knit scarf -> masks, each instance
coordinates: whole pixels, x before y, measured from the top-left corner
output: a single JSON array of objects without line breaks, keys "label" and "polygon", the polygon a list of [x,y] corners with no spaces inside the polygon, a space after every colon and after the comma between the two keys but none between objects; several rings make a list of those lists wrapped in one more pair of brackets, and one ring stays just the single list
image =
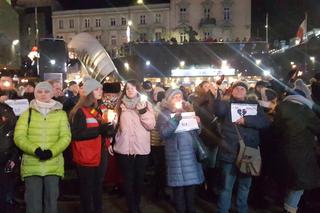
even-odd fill
[{"label": "knit scarf", "polygon": [[35,103],[37,107],[37,108],[42,114],[46,116],[56,104],[58,102],[56,101],[52,99],[51,98],[50,102],[42,102],[35,99]]},{"label": "knit scarf", "polygon": [[128,98],[125,94],[122,99],[122,103],[126,106],[127,109],[135,109],[136,107],[136,106],[140,100],[140,97],[138,96],[134,98],[130,98],[132,99]]}]

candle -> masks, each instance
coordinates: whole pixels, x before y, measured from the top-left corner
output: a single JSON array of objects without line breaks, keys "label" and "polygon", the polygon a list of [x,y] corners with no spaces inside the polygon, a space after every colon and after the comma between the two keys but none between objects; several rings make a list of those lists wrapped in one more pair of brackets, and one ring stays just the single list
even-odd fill
[{"label": "candle", "polygon": [[177,109],[181,109],[182,107],[182,102],[176,102],[175,105],[176,110]]}]

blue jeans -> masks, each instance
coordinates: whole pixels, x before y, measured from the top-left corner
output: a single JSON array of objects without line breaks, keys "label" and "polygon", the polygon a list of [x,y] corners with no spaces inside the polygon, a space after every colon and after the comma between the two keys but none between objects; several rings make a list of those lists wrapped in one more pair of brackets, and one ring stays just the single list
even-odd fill
[{"label": "blue jeans", "polygon": [[297,211],[299,202],[304,192],[304,190],[295,190],[297,191],[291,190],[288,194],[285,199],[284,208],[287,211],[291,213],[295,213]]},{"label": "blue jeans", "polygon": [[231,163],[224,162],[220,162],[221,176],[220,188],[219,192],[218,205],[218,211],[216,212],[223,213],[228,213],[231,206],[232,194],[234,184],[237,179],[238,181],[238,187],[236,203],[237,209],[239,213],[248,213],[248,207],[247,200],[249,193],[252,179],[251,176],[247,176],[240,173],[236,167],[235,164]]}]

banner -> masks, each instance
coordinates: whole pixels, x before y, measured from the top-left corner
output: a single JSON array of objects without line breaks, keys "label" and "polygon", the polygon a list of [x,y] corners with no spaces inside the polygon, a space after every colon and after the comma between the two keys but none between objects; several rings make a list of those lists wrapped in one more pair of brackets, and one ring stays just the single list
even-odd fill
[{"label": "banner", "polygon": [[[179,123],[178,127],[176,128],[175,133],[184,132],[199,129],[199,126],[197,122],[195,112],[185,112],[181,113],[182,118]],[[173,113],[172,112],[171,117],[174,117],[175,114]]]},{"label": "banner", "polygon": [[257,115],[257,109],[258,105],[256,104],[248,104],[232,103],[231,106],[231,114],[232,122],[234,122],[243,117],[250,115]]}]

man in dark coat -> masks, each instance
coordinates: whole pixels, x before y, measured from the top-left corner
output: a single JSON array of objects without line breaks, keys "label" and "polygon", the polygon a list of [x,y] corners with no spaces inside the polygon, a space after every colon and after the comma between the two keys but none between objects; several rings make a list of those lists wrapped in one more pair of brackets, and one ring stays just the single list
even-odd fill
[{"label": "man in dark coat", "polygon": [[310,92],[300,79],[295,82],[295,94],[287,96],[276,108],[275,125],[282,137],[281,150],[284,160],[283,170],[284,168],[285,179],[289,192],[285,200],[284,207],[285,211],[290,212],[296,212],[299,202],[304,190],[316,188],[320,186],[320,170],[315,151],[315,136],[320,135],[320,120],[312,110],[312,106],[308,102],[308,95],[310,99]]},{"label": "man in dark coat", "polygon": [[[230,101],[224,101],[216,100],[213,107],[214,107],[216,115],[222,120],[222,134],[224,137],[226,147],[220,146],[218,154],[219,166],[221,170],[221,180],[220,187],[221,187],[217,204],[219,213],[228,213],[231,206],[231,200],[233,188],[235,181],[238,180],[237,205],[237,211],[243,213],[248,212],[248,206],[247,201],[250,190],[252,178],[250,176],[240,173],[236,166],[236,160],[239,148],[239,137],[237,133],[237,128],[246,146],[257,148],[260,142],[259,137],[259,129],[267,128],[270,124],[270,121],[257,102],[247,100],[248,85],[245,82],[240,81],[233,83]],[[241,110],[239,119],[233,119],[231,110],[232,104],[236,104],[238,106],[242,104],[250,105],[251,107],[256,109],[256,113],[253,113],[248,116],[244,109]]]}]

